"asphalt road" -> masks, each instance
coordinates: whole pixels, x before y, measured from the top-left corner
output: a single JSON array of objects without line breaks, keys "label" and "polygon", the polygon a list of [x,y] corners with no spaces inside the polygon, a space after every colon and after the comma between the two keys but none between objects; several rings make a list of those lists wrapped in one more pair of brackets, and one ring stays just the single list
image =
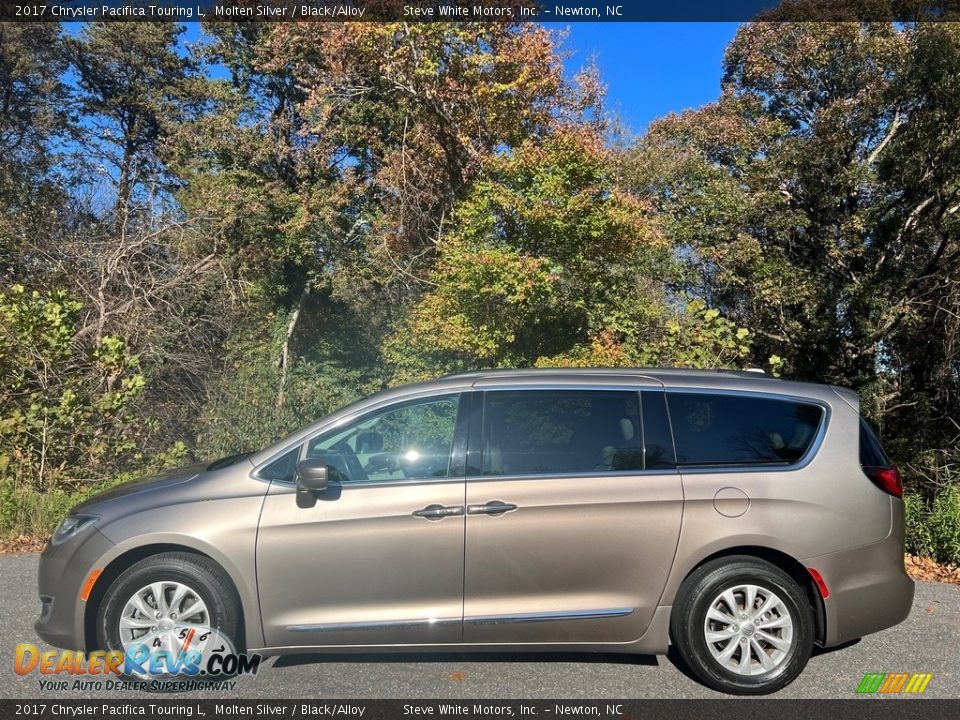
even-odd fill
[{"label": "asphalt road", "polygon": [[[471,656],[455,653],[439,655],[297,656],[267,659],[256,677],[239,678],[233,690],[196,692],[177,697],[218,698],[307,698],[555,699],[713,698],[723,696],[703,687],[682,673],[670,659],[662,656],[623,657],[580,654]],[[935,583],[919,583],[912,614],[898,627],[865,638],[856,644],[815,655],[799,679],[775,696],[785,698],[850,698],[866,672],[925,672],[934,676],[922,698],[960,698],[960,586]],[[41,691],[36,673],[20,677],[12,671],[15,644],[27,641],[41,645],[32,628],[39,606],[36,596],[37,555],[0,556],[0,698],[81,698],[148,699],[147,693]]]}]

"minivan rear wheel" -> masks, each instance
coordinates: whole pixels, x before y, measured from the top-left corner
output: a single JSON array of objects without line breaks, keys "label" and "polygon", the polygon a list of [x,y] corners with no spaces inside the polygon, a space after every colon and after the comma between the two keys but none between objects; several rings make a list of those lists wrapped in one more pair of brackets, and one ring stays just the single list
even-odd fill
[{"label": "minivan rear wheel", "polygon": [[734,556],[709,562],[694,571],[682,584],[671,617],[671,636],[681,658],[697,678],[709,687],[727,693],[750,695],[768,694],[781,689],[794,680],[804,668],[811,654],[814,640],[814,616],[805,593],[789,575],[770,563],[746,556]]}]

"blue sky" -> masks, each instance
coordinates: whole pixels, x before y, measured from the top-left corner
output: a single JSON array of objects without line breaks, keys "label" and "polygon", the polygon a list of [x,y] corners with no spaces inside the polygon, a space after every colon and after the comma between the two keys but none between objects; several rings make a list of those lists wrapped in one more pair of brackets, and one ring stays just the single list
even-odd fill
[{"label": "blue sky", "polygon": [[668,113],[698,107],[717,98],[719,94],[724,50],[736,33],[738,23],[585,23],[570,24],[567,49],[574,54],[567,62],[568,72],[574,72],[591,57],[595,58],[608,89],[608,99],[611,109],[617,111],[632,132],[643,133],[651,121]]}]

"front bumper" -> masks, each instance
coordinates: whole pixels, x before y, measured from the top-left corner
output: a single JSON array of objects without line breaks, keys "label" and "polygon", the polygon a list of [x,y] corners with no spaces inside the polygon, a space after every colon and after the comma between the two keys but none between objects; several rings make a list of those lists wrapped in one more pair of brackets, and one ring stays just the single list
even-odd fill
[{"label": "front bumper", "polygon": [[79,598],[84,582],[92,569],[102,566],[102,559],[114,547],[113,543],[94,528],[84,531],[81,536],[58,546],[47,545],[40,557],[38,576],[38,588],[41,604],[41,615],[33,627],[42,640],[55,646],[72,650],[86,650],[85,625],[86,603]]},{"label": "front bumper", "polygon": [[890,534],[882,541],[851,549],[806,559],[801,562],[807,567],[816,569],[823,577],[830,594],[824,601],[826,628],[824,647],[831,647],[893,626],[903,621],[910,613],[916,587],[904,568],[904,529],[902,505],[899,500],[891,500],[893,517]]}]

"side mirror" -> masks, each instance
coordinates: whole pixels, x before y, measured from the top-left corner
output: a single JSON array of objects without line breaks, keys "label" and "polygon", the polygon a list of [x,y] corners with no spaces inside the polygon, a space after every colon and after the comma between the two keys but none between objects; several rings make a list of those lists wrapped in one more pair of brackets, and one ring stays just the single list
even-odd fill
[{"label": "side mirror", "polygon": [[325,459],[321,458],[308,458],[298,464],[296,470],[296,483],[298,491],[303,490],[313,492],[320,492],[325,490],[328,486],[328,467]]}]

